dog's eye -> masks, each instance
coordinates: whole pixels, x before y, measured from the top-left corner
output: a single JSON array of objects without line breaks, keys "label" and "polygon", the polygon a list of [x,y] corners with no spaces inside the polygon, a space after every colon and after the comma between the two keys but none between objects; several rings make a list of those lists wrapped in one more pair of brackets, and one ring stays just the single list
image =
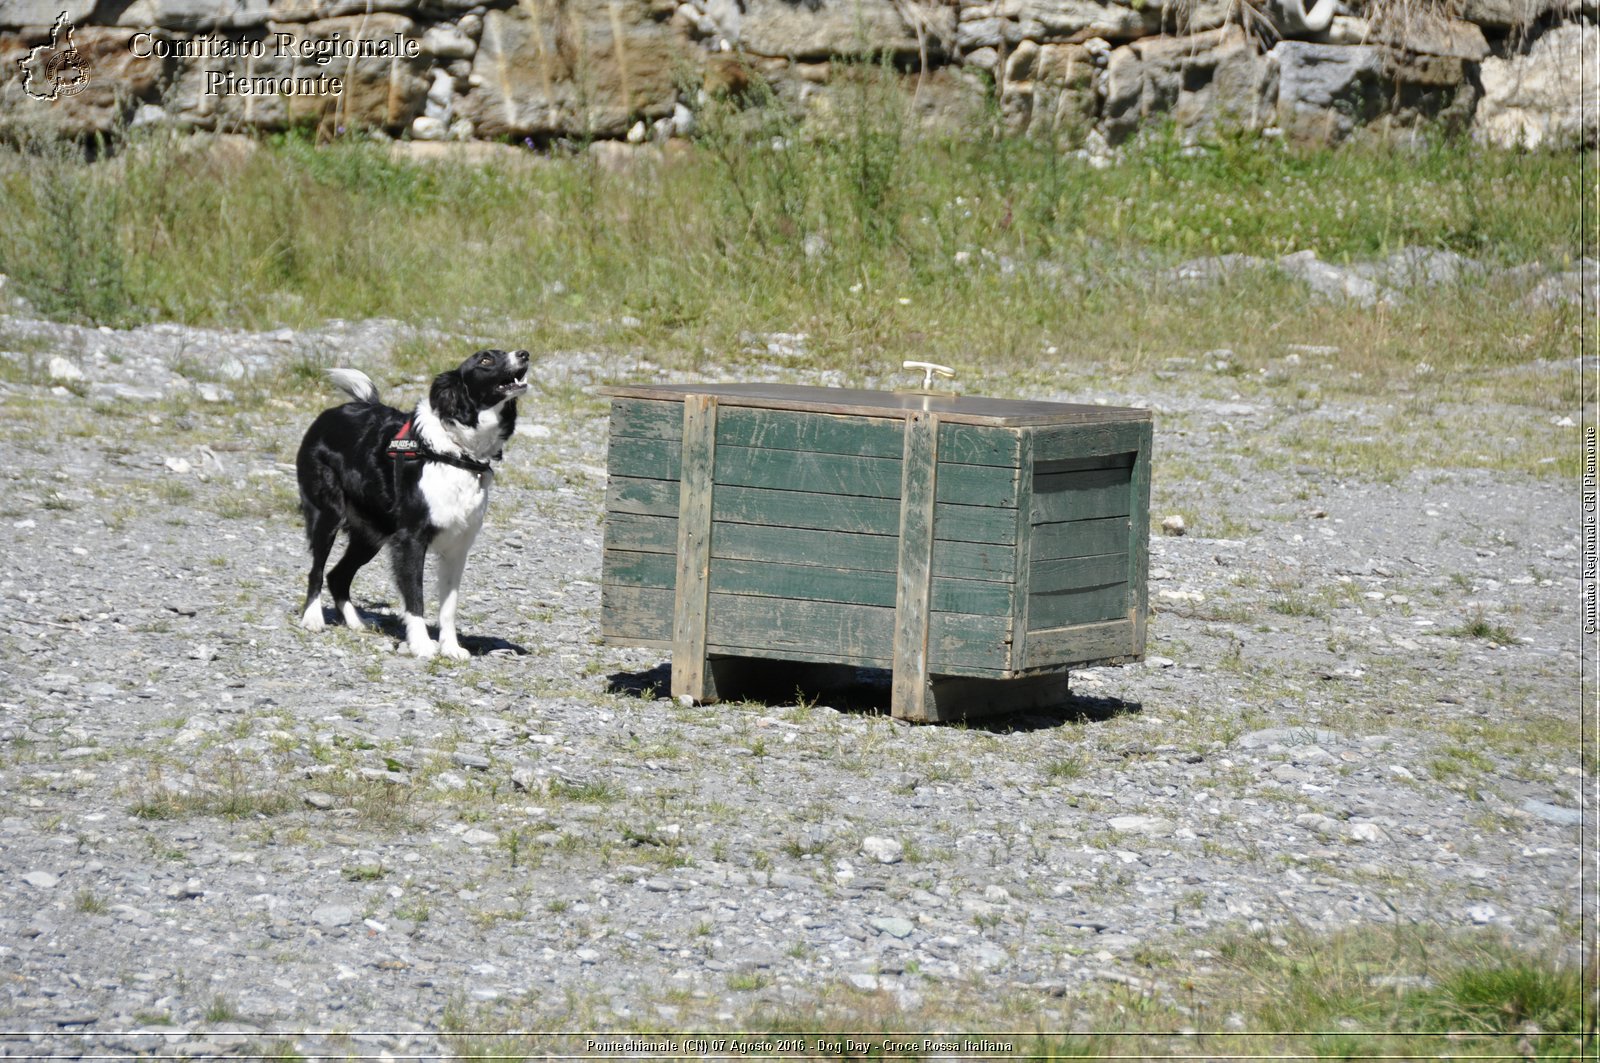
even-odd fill
[{"label": "dog's eye", "polygon": [[491,355],[481,355],[478,361],[481,366],[489,366],[493,364],[494,359]]}]

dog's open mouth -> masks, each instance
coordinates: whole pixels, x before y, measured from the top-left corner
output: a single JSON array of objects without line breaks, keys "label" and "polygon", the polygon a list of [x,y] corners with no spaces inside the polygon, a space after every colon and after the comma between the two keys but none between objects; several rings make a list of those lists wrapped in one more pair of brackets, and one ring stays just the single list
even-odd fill
[{"label": "dog's open mouth", "polygon": [[508,396],[525,392],[529,387],[528,375],[525,371],[521,376],[508,381],[498,387],[501,393]]}]

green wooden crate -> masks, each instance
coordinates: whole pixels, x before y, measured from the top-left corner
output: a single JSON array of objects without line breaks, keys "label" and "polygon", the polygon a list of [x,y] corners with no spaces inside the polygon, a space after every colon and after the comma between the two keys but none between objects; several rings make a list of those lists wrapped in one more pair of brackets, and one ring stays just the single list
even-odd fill
[{"label": "green wooden crate", "polygon": [[892,668],[892,712],[905,720],[941,720],[1061,697],[1070,667],[1139,659],[1144,652],[1151,415],[1141,409],[763,384],[612,387],[602,595],[602,635],[606,642],[656,647],[672,653],[672,694],[713,701],[741,662],[758,659]]}]

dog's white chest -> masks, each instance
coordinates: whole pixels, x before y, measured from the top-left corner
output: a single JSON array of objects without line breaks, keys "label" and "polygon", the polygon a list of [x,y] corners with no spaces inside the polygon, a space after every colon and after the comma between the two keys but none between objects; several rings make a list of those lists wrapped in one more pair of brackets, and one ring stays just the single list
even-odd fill
[{"label": "dog's white chest", "polygon": [[423,467],[420,484],[421,492],[428,507],[430,524],[440,532],[448,534],[464,532],[475,533],[481,525],[487,508],[493,475],[491,470],[480,474],[443,463],[429,462]]}]

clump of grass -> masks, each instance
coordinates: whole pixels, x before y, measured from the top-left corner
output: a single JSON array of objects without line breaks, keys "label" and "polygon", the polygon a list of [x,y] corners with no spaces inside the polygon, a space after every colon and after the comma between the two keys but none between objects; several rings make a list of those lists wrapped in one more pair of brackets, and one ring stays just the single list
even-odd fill
[{"label": "clump of grass", "polygon": [[1447,630],[1446,634],[1456,637],[1480,639],[1499,645],[1510,645],[1516,642],[1516,635],[1510,628],[1502,624],[1496,624],[1489,620],[1480,609],[1460,625]]}]

